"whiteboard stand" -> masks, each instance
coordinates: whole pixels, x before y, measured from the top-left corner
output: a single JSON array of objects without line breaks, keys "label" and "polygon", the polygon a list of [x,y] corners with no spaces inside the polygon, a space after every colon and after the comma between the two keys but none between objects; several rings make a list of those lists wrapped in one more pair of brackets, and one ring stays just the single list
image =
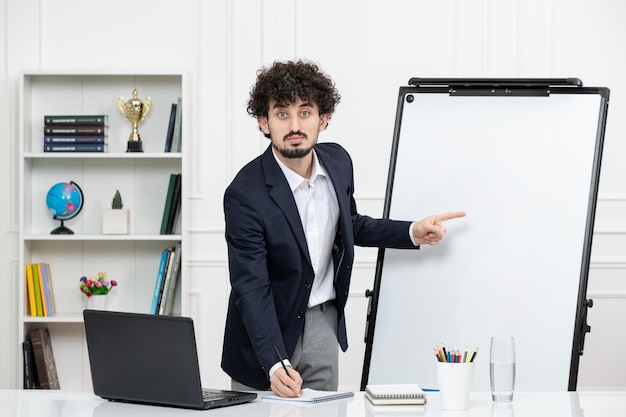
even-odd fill
[{"label": "whiteboard stand", "polygon": [[593,306],[586,293],[602,152],[609,97],[609,88],[584,87],[579,79],[434,79],[412,78],[407,86],[400,87],[383,217],[401,220],[415,220],[447,211],[466,210],[467,217],[446,222],[448,234],[438,247],[423,246],[420,250],[379,249],[373,289],[366,294],[370,296],[365,337],[366,348],[361,385],[416,382],[426,388],[437,388],[434,344],[478,349],[473,390],[489,390],[489,346],[491,335],[514,335],[516,342],[516,390],[576,390],[579,359],[589,327],[586,321],[587,308]]}]

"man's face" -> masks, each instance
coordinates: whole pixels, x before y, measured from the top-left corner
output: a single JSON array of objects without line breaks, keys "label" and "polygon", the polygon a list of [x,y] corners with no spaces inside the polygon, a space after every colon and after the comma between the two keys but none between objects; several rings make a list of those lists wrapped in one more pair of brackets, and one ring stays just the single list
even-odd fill
[{"label": "man's face", "polygon": [[263,132],[271,136],[272,145],[282,157],[287,159],[302,158],[308,155],[317,142],[319,132],[325,128],[328,120],[328,114],[320,115],[317,103],[307,102],[297,99],[293,104],[283,104],[272,101],[269,104],[268,117],[259,117],[258,122]]}]

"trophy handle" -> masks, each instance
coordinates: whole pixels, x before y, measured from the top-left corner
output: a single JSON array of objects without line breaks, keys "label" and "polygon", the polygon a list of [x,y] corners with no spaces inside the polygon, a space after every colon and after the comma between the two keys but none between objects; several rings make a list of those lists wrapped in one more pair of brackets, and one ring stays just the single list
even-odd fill
[{"label": "trophy handle", "polygon": [[147,97],[145,101],[143,103],[143,108],[142,121],[151,109],[152,101],[151,97]]},{"label": "trophy handle", "polygon": [[125,115],[125,101],[122,96],[120,96],[117,103],[118,107],[121,112],[121,113]]}]

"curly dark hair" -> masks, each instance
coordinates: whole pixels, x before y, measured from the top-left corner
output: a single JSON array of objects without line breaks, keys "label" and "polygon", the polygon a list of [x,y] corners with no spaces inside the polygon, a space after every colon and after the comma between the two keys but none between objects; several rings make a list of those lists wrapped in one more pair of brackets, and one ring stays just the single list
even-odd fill
[{"label": "curly dark hair", "polygon": [[331,78],[319,69],[318,65],[307,61],[300,60],[283,62],[275,61],[271,67],[262,69],[257,72],[257,80],[250,93],[247,110],[248,114],[254,117],[268,117],[269,102],[273,101],[287,105],[295,102],[298,98],[304,101],[312,101],[318,105],[320,114],[327,114],[332,115],[341,98]]}]

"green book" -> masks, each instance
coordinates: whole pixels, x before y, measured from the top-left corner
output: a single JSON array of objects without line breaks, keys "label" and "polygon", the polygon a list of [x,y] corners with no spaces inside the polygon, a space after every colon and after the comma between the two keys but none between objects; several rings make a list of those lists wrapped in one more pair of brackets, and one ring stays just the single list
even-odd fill
[{"label": "green book", "polygon": [[182,128],[182,98],[178,96],[177,100],[177,104],[175,118],[173,134],[171,143],[170,152],[181,152]]},{"label": "green book", "polygon": [[108,125],[108,115],[44,115],[44,125],[93,125],[104,126]]},{"label": "green book", "polygon": [[163,235],[168,234],[168,220],[172,209],[172,205],[175,189],[176,184],[177,174],[173,173],[170,175],[168,188],[167,192],[166,197],[160,232]]},{"label": "green book", "polygon": [[176,179],[173,196],[168,218],[166,230],[166,234],[172,234],[174,231],[175,222],[180,210],[181,202],[181,185],[182,179],[181,174],[177,174]]},{"label": "green book", "polygon": [[43,304],[42,300],[40,283],[39,278],[39,270],[37,264],[32,264],[28,266],[32,268],[33,282],[35,296],[36,310],[37,316],[44,316],[43,309]]}]

